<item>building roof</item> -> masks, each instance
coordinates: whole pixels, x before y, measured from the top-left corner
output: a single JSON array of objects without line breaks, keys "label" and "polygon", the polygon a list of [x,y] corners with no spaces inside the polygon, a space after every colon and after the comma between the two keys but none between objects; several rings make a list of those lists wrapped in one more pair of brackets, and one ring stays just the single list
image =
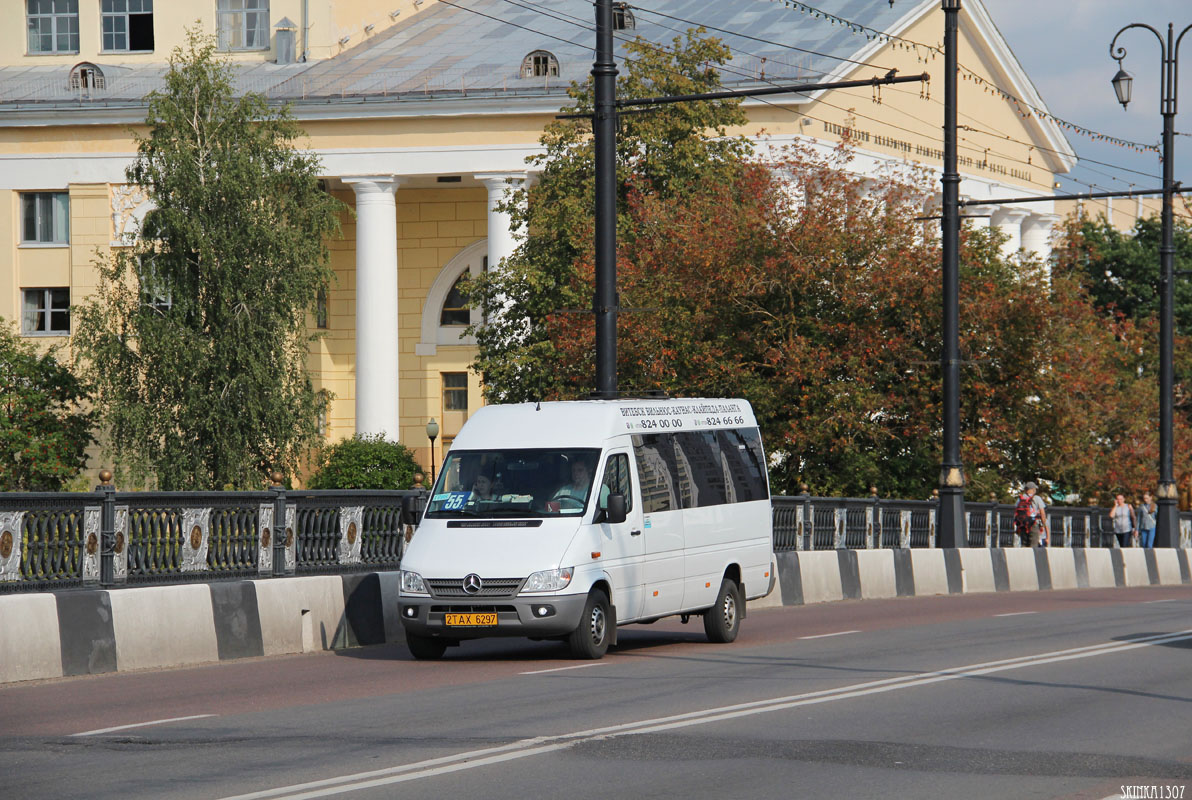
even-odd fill
[{"label": "building roof", "polygon": [[[584,81],[593,65],[594,25],[591,0],[454,0],[438,3],[327,60],[281,65],[266,63],[234,65],[237,91],[256,91],[278,101],[323,101],[348,98],[388,100],[448,95],[561,94],[572,81]],[[634,29],[617,32],[617,58],[624,63],[624,41],[637,35],[665,45],[698,22],[730,47],[735,57],[721,73],[725,85],[780,79],[812,80],[833,73],[868,44],[868,34],[771,0],[735,0],[717,3],[704,0],[633,0]],[[103,88],[70,89],[69,68],[61,65],[0,67],[0,104],[82,106],[137,102],[162,83],[165,64],[129,64],[95,63],[105,77]],[[875,30],[891,30],[909,15],[918,16],[934,0],[916,0],[913,11],[905,1],[893,4],[871,0],[817,0],[816,8]],[[558,77],[521,77],[521,65],[526,54],[543,49],[558,58]]]}]

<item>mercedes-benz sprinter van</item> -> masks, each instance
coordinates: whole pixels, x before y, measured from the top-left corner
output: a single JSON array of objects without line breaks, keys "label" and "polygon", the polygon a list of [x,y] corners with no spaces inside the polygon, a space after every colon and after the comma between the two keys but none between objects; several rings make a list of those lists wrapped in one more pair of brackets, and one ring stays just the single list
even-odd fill
[{"label": "mercedes-benz sprinter van", "polygon": [[745,613],[745,600],[766,596],[773,588],[771,508],[765,454],[750,403],[737,399],[643,399],[532,403],[481,407],[467,422],[448,451],[424,513],[401,564],[399,611],[411,652],[419,659],[437,658],[462,640],[496,636],[565,639],[577,658],[600,658],[615,640],[617,625],[651,622],[672,615],[701,615],[710,641],[733,642]]}]

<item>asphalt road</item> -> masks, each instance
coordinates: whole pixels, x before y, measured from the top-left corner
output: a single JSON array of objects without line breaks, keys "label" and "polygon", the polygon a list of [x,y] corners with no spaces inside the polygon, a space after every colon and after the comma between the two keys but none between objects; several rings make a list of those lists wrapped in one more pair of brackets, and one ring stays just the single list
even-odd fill
[{"label": "asphalt road", "polygon": [[619,646],[600,662],[568,661],[564,645],[507,640],[467,643],[437,663],[413,662],[403,645],[227,663],[198,668],[90,677],[0,687],[0,798],[441,798],[833,798],[837,797],[1024,798],[1186,797],[1192,782],[1192,586],[873,600],[751,612],[733,645],[709,645],[697,620],[621,629]]}]

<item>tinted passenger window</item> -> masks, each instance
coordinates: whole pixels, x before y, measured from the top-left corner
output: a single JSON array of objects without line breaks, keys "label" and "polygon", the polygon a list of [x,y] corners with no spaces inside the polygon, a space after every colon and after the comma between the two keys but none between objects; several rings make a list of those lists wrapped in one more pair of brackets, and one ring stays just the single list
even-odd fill
[{"label": "tinted passenger window", "polygon": [[723,504],[727,502],[725,470],[721,462],[720,449],[715,432],[711,431],[683,432],[674,434],[680,466],[688,479],[682,493],[683,507],[690,508]]},{"label": "tinted passenger window", "polygon": [[643,504],[643,514],[680,509],[678,490],[678,471],[671,434],[647,434],[633,436],[634,449]]},{"label": "tinted passenger window", "polygon": [[766,499],[769,495],[764,466],[764,455],[759,431],[755,429],[737,429],[716,431],[720,447],[721,456],[728,474],[730,498],[731,502],[741,502]]},{"label": "tinted passenger window", "polygon": [[607,459],[603,479],[603,486],[599,499],[600,508],[606,509],[608,494],[621,492],[626,498],[626,511],[632,510],[632,493],[628,457],[624,454],[614,454]]}]

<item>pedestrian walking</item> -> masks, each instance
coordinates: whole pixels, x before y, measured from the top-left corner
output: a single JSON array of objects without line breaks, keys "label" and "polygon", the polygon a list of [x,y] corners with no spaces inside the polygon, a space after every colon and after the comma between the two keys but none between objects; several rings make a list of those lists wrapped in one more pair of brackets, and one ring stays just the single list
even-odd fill
[{"label": "pedestrian walking", "polygon": [[1136,520],[1133,508],[1126,502],[1123,494],[1119,493],[1115,495],[1114,504],[1110,512],[1114,533],[1121,548],[1128,548],[1135,528]]},{"label": "pedestrian walking", "polygon": [[1142,500],[1137,510],[1137,524],[1139,535],[1139,546],[1143,548],[1153,548],[1156,527],[1157,505],[1151,493],[1147,491],[1143,493]]},{"label": "pedestrian walking", "polygon": [[1027,481],[1018,499],[1015,510],[1014,523],[1015,532],[1018,536],[1022,546],[1038,546],[1046,541],[1046,522],[1045,503],[1038,493],[1038,485],[1032,481]]}]

